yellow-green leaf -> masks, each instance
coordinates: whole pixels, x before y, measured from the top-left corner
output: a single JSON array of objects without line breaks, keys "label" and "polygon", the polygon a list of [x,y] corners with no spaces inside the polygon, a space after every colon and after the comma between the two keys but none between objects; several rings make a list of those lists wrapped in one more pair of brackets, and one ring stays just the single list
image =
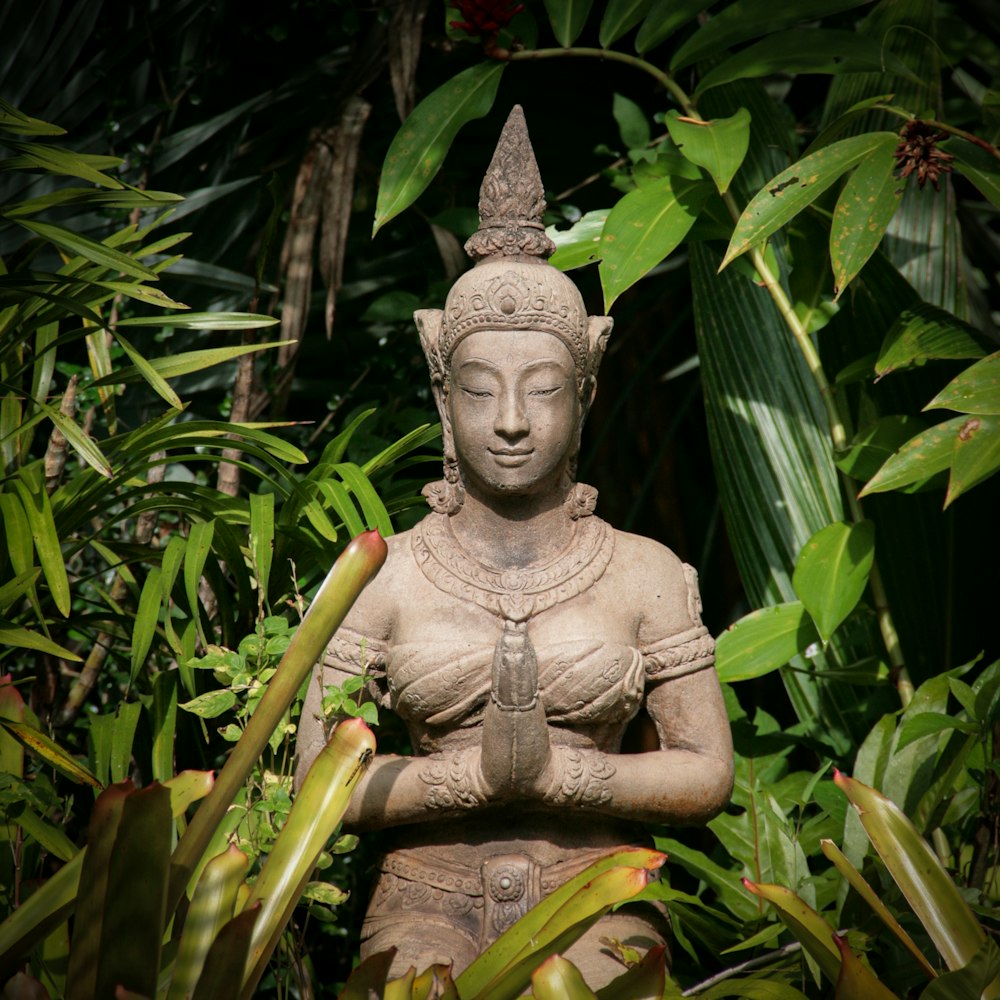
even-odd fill
[{"label": "yellow-green leaf", "polygon": [[949,467],[953,458],[957,436],[969,418],[960,416],[924,430],[910,440],[888,459],[875,476],[865,485],[859,496],[890,490],[928,478]]},{"label": "yellow-green leaf", "polygon": [[806,208],[848,171],[864,159],[882,149],[894,149],[899,141],[895,133],[875,131],[835,142],[805,157],[773,178],[754,196],[738,220],[720,270],[734,259],[762,242]]},{"label": "yellow-green leaf", "polygon": [[53,767],[72,781],[79,784],[87,784],[98,789],[102,787],[96,777],[83,765],[42,732],[26,724],[0,718],[0,725],[27,749]]},{"label": "yellow-green leaf", "polygon": [[720,194],[726,192],[732,179],[741,165],[749,148],[750,132],[750,112],[741,107],[732,117],[707,121],[699,121],[681,116],[675,111],[668,112],[665,121],[671,137],[686,159],[707,171],[713,179]]},{"label": "yellow-green leaf", "polygon": [[945,502],[945,508],[962,494],[992,475],[1000,468],[1000,416],[968,416],[956,434],[949,482]]},{"label": "yellow-green leaf", "polygon": [[762,676],[783,666],[818,640],[818,633],[803,604],[795,601],[762,608],[743,617],[719,636],[716,651],[716,666],[720,679],[730,683]]},{"label": "yellow-green leaf", "polygon": [[1000,352],[996,352],[970,366],[950,382],[924,409],[946,408],[963,413],[986,415],[1000,414]]},{"label": "yellow-green leaf", "polygon": [[383,166],[376,207],[373,235],[388,221],[407,208],[425,189],[436,174],[456,135],[463,125],[488,113],[493,104],[505,62],[490,61],[471,67],[449,80],[426,97],[410,114],[391,143]]}]

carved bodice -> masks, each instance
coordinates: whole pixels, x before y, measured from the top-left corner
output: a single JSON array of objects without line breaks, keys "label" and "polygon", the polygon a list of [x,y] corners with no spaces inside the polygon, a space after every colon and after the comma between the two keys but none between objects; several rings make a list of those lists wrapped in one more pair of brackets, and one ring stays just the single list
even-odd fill
[{"label": "carved bodice", "polygon": [[449,735],[480,725],[490,693],[492,660],[504,619],[527,622],[538,663],[539,695],[555,739],[573,743],[575,735],[604,752],[617,752],[626,726],[640,708],[646,687],[711,666],[715,644],[698,617],[695,571],[685,566],[686,627],[641,641],[633,619],[623,617],[602,582],[615,557],[615,531],[595,515],[581,518],[573,545],[548,565],[518,571],[489,569],[467,556],[450,534],[445,515],[431,514],[409,533],[408,544],[399,544],[395,575],[418,614],[404,615],[388,637],[368,634],[354,619],[338,632],[329,649],[326,664],[370,676],[372,694],[407,723],[417,753],[432,753],[449,745]]}]

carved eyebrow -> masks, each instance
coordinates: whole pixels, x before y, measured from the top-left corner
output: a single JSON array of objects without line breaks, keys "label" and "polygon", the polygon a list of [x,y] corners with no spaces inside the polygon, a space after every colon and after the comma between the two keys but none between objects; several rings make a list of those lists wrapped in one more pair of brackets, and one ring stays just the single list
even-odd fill
[{"label": "carved eyebrow", "polygon": [[463,371],[469,368],[474,369],[483,369],[490,373],[499,373],[500,370],[498,366],[488,360],[481,358],[474,357],[465,359],[458,365],[458,370]]},{"label": "carved eyebrow", "polygon": [[522,371],[529,371],[537,369],[549,368],[554,369],[563,374],[568,372],[568,368],[559,361],[555,359],[547,359],[543,358],[527,362],[518,368]]}]

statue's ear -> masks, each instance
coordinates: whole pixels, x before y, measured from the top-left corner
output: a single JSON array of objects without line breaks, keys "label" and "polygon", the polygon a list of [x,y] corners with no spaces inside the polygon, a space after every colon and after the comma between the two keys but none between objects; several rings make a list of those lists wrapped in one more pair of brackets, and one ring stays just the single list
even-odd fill
[{"label": "statue's ear", "polygon": [[438,309],[421,309],[414,312],[414,317],[423,350],[427,359],[432,376],[436,374],[443,375],[439,353],[439,343],[442,330],[443,311]]},{"label": "statue's ear", "polygon": [[613,324],[613,318],[606,316],[589,316],[588,321],[587,333],[588,339],[588,375],[594,380],[608,343]]}]

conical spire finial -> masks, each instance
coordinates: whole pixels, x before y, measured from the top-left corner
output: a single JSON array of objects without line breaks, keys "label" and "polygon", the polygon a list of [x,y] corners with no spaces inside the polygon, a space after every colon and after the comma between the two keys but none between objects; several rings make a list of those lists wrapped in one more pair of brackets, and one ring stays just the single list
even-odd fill
[{"label": "conical spire finial", "polygon": [[542,220],[545,207],[544,190],[521,106],[515,104],[506,122],[481,187],[479,205],[480,225],[477,231],[465,244],[466,253],[478,263],[487,259],[513,256],[546,259],[555,251],[555,245],[545,234]]}]

